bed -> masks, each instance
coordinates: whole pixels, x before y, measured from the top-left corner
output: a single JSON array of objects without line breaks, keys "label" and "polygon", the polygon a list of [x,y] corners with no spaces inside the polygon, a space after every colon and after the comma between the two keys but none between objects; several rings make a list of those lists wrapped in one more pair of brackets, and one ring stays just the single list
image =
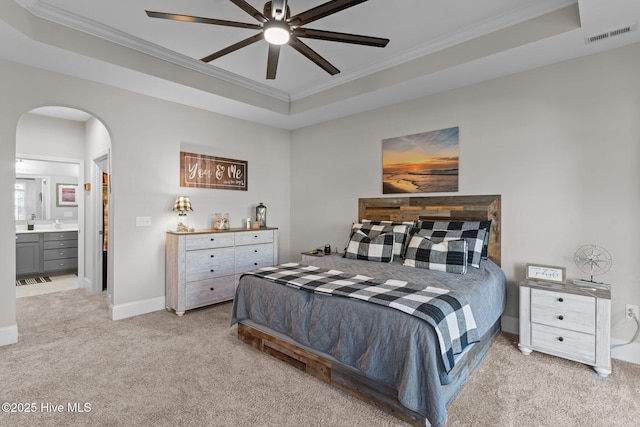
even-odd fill
[{"label": "bed", "polygon": [[[465,274],[405,265],[414,257],[408,241],[392,250],[403,252],[390,263],[330,256],[307,264],[291,263],[242,276],[234,300],[232,324],[238,323],[238,338],[248,344],[388,412],[413,425],[444,425],[448,406],[468,379],[471,372],[480,364],[494,337],[500,333],[500,319],[506,300],[505,277],[500,267],[500,196],[480,196],[373,198],[359,199],[359,218],[368,220],[377,225],[412,222],[418,228],[410,227],[418,236],[423,229],[428,240],[441,231],[428,231],[436,224],[480,224],[488,228],[486,234],[474,234],[476,241],[466,237],[448,242],[449,251],[455,253],[452,246],[464,243]],[[323,289],[339,289],[332,284],[365,279],[366,290],[387,286],[398,286],[404,292],[440,292],[460,306],[457,312],[445,317],[458,316],[465,310],[468,330],[457,326],[444,330],[432,319],[399,307],[395,299],[391,304],[386,297],[376,303],[376,297],[362,297],[362,289],[347,295],[326,294]],[[290,270],[302,270],[314,277],[329,277],[324,283],[299,290],[300,276],[289,276]],[[473,259],[467,243],[482,240],[482,258],[473,260],[478,268],[465,265]],[[453,330],[460,335],[453,345],[442,337],[454,336]],[[408,237],[412,246],[423,240]],[[428,242],[432,250],[444,244]],[[276,274],[283,280],[270,280]],[[412,294],[409,300],[420,300]],[[357,231],[352,228],[351,240]],[[400,239],[395,233],[393,243]],[[454,236],[458,231],[445,232]]]}]

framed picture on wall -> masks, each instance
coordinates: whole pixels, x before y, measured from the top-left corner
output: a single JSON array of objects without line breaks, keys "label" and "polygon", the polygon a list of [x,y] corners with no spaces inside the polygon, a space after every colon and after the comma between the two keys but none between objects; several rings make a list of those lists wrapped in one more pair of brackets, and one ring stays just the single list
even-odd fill
[{"label": "framed picture on wall", "polygon": [[74,184],[64,184],[58,183],[56,186],[56,207],[77,207],[77,192],[78,186]]}]

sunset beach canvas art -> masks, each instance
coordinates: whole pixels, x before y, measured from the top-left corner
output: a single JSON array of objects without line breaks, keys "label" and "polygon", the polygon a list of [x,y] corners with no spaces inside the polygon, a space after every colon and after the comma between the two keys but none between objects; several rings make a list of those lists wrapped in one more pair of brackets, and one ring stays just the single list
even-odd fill
[{"label": "sunset beach canvas art", "polygon": [[386,139],[382,141],[383,151],[382,155],[383,171],[383,194],[447,192],[458,192],[459,140],[459,127],[452,127],[416,134]]}]

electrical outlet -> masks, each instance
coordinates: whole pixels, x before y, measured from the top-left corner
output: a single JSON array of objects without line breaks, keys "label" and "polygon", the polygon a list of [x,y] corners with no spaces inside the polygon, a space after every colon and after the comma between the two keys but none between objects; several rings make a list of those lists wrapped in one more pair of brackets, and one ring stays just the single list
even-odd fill
[{"label": "electrical outlet", "polygon": [[625,306],[625,316],[628,320],[632,318],[631,313],[632,311],[638,321],[639,319],[640,321],[640,311],[639,306],[635,305],[627,304]]}]

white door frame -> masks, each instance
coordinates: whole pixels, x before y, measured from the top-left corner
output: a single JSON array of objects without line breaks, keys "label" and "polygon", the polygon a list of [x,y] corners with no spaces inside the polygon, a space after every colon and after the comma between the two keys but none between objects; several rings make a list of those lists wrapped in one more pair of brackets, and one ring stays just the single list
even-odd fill
[{"label": "white door frame", "polygon": [[[102,292],[103,259],[102,242],[104,230],[102,228],[103,217],[102,192],[102,174],[103,172],[110,176],[110,149],[108,149],[96,155],[92,160],[92,187],[96,190],[92,192],[93,219],[94,227],[90,234],[91,246],[91,251],[93,262],[93,274],[91,280],[91,292]],[[111,181],[109,178],[108,189],[109,201],[107,205],[107,213],[109,220],[107,226],[108,246],[111,250],[112,228],[111,189]],[[108,273],[113,270],[108,267],[107,276],[107,302],[109,306],[113,306],[113,284],[112,275]],[[112,259],[112,251],[109,249],[108,254],[107,266],[111,265]],[[99,165],[106,165],[106,168]]]}]

